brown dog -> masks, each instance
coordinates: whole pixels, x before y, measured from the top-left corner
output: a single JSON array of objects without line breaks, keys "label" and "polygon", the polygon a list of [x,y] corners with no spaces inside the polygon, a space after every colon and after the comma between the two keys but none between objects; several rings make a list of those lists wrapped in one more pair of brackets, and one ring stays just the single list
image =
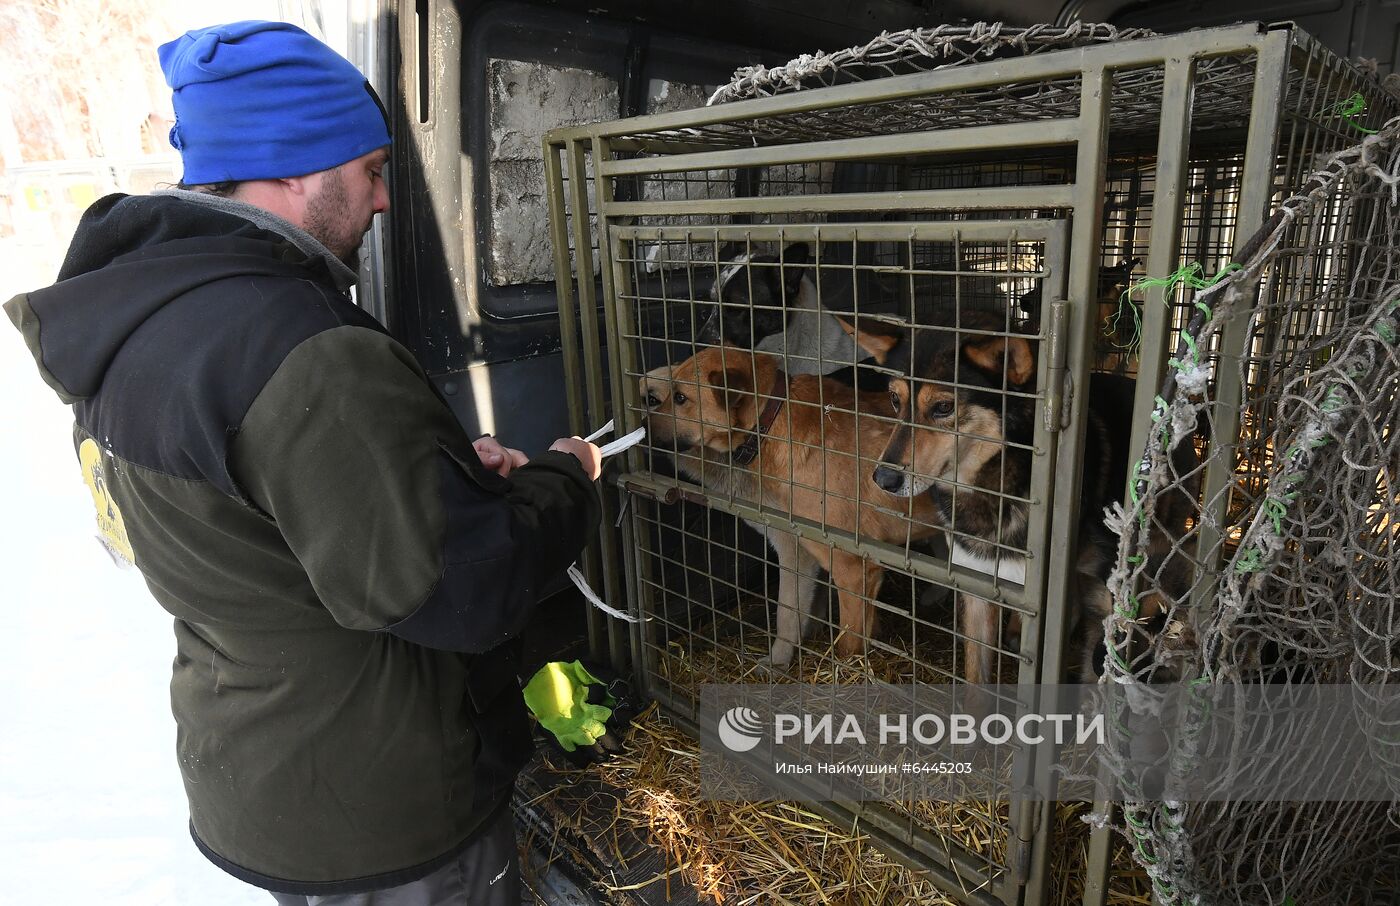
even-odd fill
[{"label": "brown dog", "polygon": [[[890,396],[901,423],[891,435],[872,477],[877,485],[895,496],[926,498],[935,503],[947,528],[952,562],[1024,585],[1034,425],[1038,417],[1036,340],[1000,314],[966,310],[957,321],[901,329],[863,318],[860,330],[841,318],[844,328],[891,373]],[[1112,605],[1105,581],[1118,543],[1104,526],[1103,510],[1122,495],[1127,480],[1128,413],[1132,412],[1134,382],[1119,376],[1095,374],[1090,381],[1076,555],[1071,603],[1082,662],[1078,671],[1081,680],[1092,681],[1103,659],[1102,624]],[[1001,607],[964,592],[960,597],[964,679],[984,685],[996,680],[997,652],[1003,649]],[[1143,618],[1155,617],[1161,603],[1154,598],[1143,601]],[[1012,637],[1019,631],[1019,620],[1013,613],[1007,629]]]},{"label": "brown dog", "polygon": [[[858,392],[840,382],[810,374],[786,378],[776,356],[722,346],[706,348],[682,363],[653,370],[641,379],[641,392],[648,405],[649,436],[654,442],[674,444],[679,470],[709,490],[780,511],[872,541],[901,544],[927,537],[940,530],[935,504],[925,494],[903,500],[879,488],[872,478],[877,458],[896,427],[886,394]],[[817,569],[827,569],[838,592],[841,633],[836,642],[836,653],[846,656],[862,653],[876,629],[875,599],[882,583],[883,568],[864,557],[750,522],[777,550],[781,570],[777,626],[769,661],[780,666],[789,663],[810,615]]]}]

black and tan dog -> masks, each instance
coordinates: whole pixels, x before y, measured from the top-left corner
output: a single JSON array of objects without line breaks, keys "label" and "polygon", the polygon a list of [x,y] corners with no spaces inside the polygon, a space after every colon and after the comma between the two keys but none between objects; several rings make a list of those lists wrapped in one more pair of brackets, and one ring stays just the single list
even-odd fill
[{"label": "black and tan dog", "polygon": [[[903,423],[892,434],[872,477],[880,488],[899,497],[930,497],[947,527],[952,561],[1024,585],[1034,427],[1038,416],[1036,339],[1002,314],[971,311],[953,321],[902,329],[864,319],[858,327],[843,321],[858,343],[890,371],[890,400]],[[1095,374],[1090,382],[1072,601],[1081,661],[1079,677],[1091,681],[1095,676],[1094,650],[1102,640],[1100,627],[1112,604],[1105,583],[1118,542],[1103,525],[1104,508],[1120,498],[1127,481],[1128,435],[1135,386],[1129,378]],[[965,679],[983,685],[995,680],[997,652],[1004,647],[999,606],[964,592],[960,597]],[[1013,616],[1007,637],[1019,631],[1019,621]]]},{"label": "black and tan dog", "polygon": [[[679,470],[712,492],[758,504],[873,541],[902,544],[935,534],[940,528],[934,502],[925,495],[902,499],[875,484],[876,455],[888,445],[895,426],[886,393],[861,393],[838,381],[814,375],[786,376],[776,356],[727,346],[705,348],[684,362],[651,371],[641,379],[641,393],[648,406],[648,431],[653,442],[673,445]],[[818,570],[827,569],[838,592],[841,630],[834,647],[843,657],[861,653],[877,628],[874,601],[882,583],[882,567],[864,557],[780,530],[758,526],[776,551],[781,569],[776,633],[769,662],[781,666],[789,663],[810,619]]]}]

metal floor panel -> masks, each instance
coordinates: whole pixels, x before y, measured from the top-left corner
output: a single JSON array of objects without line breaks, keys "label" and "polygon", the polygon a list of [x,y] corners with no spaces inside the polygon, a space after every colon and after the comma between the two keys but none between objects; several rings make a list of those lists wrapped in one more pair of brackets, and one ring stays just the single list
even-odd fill
[{"label": "metal floor panel", "polygon": [[[697,892],[678,873],[663,877],[670,867],[666,855],[635,828],[620,823],[616,815],[624,791],[600,783],[597,777],[587,772],[558,773],[550,769],[538,754],[525,768],[519,777],[514,805],[519,833],[531,843],[531,865],[524,877],[535,886],[537,901],[556,906],[699,906],[712,903],[710,899],[701,900]],[[618,891],[610,894],[595,886],[604,883]],[[536,880],[537,866],[546,867]],[[617,890],[639,884],[636,890]]]}]

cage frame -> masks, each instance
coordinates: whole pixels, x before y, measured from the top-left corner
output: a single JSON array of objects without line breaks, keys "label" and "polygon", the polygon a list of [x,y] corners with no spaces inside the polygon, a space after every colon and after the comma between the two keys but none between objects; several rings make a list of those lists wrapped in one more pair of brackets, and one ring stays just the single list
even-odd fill
[{"label": "cage frame", "polygon": [[[627,279],[619,244],[663,228],[634,226],[635,218],[674,215],[739,215],[1055,209],[1068,224],[1064,294],[1048,299],[1042,369],[1063,369],[1065,419],[1047,434],[1049,513],[1037,672],[1042,681],[1057,681],[1064,667],[1084,442],[1087,394],[1096,325],[1093,300],[1096,296],[1109,146],[1109,108],[1115,71],[1152,66],[1163,70],[1147,273],[1168,274],[1179,262],[1193,113],[1193,81],[1199,61],[1230,55],[1253,55],[1254,65],[1232,248],[1236,256],[1264,221],[1277,186],[1290,67],[1307,58],[1350,69],[1292,25],[1244,24],[1071,49],[727,103],[711,107],[555,130],[544,136],[543,148],[572,432],[578,434],[616,414],[620,430],[629,430],[628,344],[620,343]],[[1020,150],[1028,147],[1069,149],[1074,159],[1074,182],[1064,185],[657,201],[618,197],[617,180],[644,174],[894,158],[910,155]],[[1050,120],[723,149],[683,138],[685,129],[1065,76],[1081,80],[1077,115]],[[967,891],[960,873],[968,867],[940,840],[934,857],[905,829],[856,803],[832,804],[818,809],[843,824],[859,818],[894,858],[937,877],[952,895],[971,903],[1047,903],[1053,803],[1021,803],[1012,812],[1006,874],[992,891]],[[585,572],[608,600],[633,602],[642,569],[624,508],[632,494],[665,500],[679,492],[636,475],[635,453],[625,476],[604,489],[604,531],[584,559]],[[1169,313],[1163,289],[1147,290],[1129,450],[1144,449],[1151,411],[1169,361]],[[589,646],[618,667],[645,666],[641,629],[594,613],[589,616]],[[1101,825],[1090,836],[1084,906],[1106,902],[1112,832]],[[1237,433],[1242,382],[1223,390],[1226,416],[1217,433]],[[1213,463],[1204,476],[1205,500],[1216,500],[1232,473]],[[696,736],[713,735],[668,708],[668,716]],[[1243,342],[1243,323],[1221,345],[1227,357]],[[1048,784],[1049,764],[1036,764],[1037,778]],[[668,138],[629,139],[638,133],[670,133]],[[1222,363],[1216,373],[1227,378],[1239,369]],[[759,225],[738,225],[726,230],[759,230]],[[1102,815],[1111,803],[1094,805]],[[1053,222],[1028,218],[1022,224]]]}]

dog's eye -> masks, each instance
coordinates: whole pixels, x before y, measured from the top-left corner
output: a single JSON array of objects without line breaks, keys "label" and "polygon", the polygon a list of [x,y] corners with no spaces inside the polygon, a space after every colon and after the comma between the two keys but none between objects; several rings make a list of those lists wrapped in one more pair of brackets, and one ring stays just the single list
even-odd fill
[{"label": "dog's eye", "polygon": [[645,403],[649,409],[659,407],[663,401],[653,392],[648,391],[646,398]]},{"label": "dog's eye", "polygon": [[898,394],[892,391],[890,393],[890,400],[892,408],[895,413],[899,413],[901,406],[901,400]]},{"label": "dog's eye", "polygon": [[930,407],[930,416],[938,418],[946,418],[953,414],[955,406],[954,401],[950,399],[944,399],[936,402]]},{"label": "dog's eye", "polygon": [[684,393],[678,391],[673,394],[673,400],[676,405],[683,405],[689,400]]}]

